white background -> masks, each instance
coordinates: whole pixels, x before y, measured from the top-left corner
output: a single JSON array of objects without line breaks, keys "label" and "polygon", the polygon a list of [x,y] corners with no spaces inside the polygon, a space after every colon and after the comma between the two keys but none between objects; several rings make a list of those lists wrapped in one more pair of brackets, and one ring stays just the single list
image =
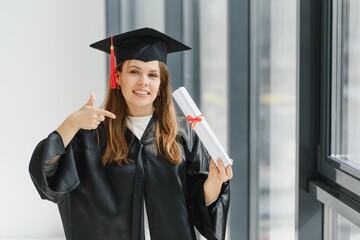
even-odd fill
[{"label": "white background", "polygon": [[52,131],[71,113],[85,104],[92,90],[98,95],[94,105],[100,106],[104,98],[106,85],[106,54],[90,48],[90,44],[105,37],[105,0],[63,0],[59,1],[51,0],[0,0],[0,7],[0,118],[1,129],[0,138],[0,239],[40,239],[63,238],[63,230],[56,204],[41,200],[33,185],[28,172],[28,165],[33,150],[38,142],[44,138]]}]

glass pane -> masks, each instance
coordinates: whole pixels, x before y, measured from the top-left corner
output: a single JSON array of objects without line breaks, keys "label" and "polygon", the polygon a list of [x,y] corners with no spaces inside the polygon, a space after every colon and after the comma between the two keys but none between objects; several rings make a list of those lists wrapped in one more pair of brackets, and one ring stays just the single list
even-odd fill
[{"label": "glass pane", "polygon": [[339,214],[337,214],[337,238],[335,239],[342,240],[356,240],[360,239],[360,228],[352,223],[341,215]]},{"label": "glass pane", "polygon": [[[227,90],[228,86],[227,77],[227,47],[227,35],[227,1],[209,0],[199,0],[199,7],[200,51],[200,85],[201,97],[200,101],[201,105],[201,110],[224,148],[227,149],[227,117],[228,113],[227,108]],[[231,239],[230,234],[229,227],[226,227],[228,231],[226,235],[227,239]]]},{"label": "glass pane", "polygon": [[360,147],[359,143],[360,133],[360,128],[357,126],[360,120],[360,28],[360,15],[358,14],[360,10],[360,1],[354,0],[333,0],[334,7],[333,38],[334,55],[333,58],[333,66],[335,74],[333,74],[333,94],[332,105],[333,109],[332,124],[332,146],[331,150],[332,156],[360,170]]},{"label": "glass pane", "polygon": [[324,214],[325,222],[324,227],[325,227],[324,231],[324,235],[326,239],[333,240],[356,240],[360,239],[360,228],[356,225],[351,222],[346,218],[341,215],[334,210],[326,206],[323,208],[325,209]]},{"label": "glass pane", "polygon": [[251,222],[250,239],[283,240],[295,240],[295,188],[296,150],[296,56],[297,18],[297,0],[256,0],[251,2],[251,102],[252,106],[251,123],[251,195],[250,201],[253,205],[250,212]]},{"label": "glass pane", "polygon": [[200,67],[201,107],[202,111],[212,129],[213,129],[225,149],[227,149],[227,75],[227,1],[209,0],[200,0]]},{"label": "glass pane", "polygon": [[[165,31],[165,1],[163,0],[154,0],[150,1],[144,0],[136,0],[135,3],[135,8],[136,16],[134,20],[135,20],[135,28],[146,27],[151,27],[163,32]],[[156,9],[156,13],[155,14],[154,9]]]}]

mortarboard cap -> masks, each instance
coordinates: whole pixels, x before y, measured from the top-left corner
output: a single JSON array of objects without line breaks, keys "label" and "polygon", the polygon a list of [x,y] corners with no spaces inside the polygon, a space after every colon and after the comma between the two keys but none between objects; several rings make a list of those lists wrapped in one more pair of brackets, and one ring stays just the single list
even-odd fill
[{"label": "mortarboard cap", "polygon": [[94,43],[89,46],[102,51],[111,54],[110,75],[111,88],[116,88],[115,77],[116,72],[115,67],[116,63],[114,57],[116,58],[116,62],[120,63],[126,60],[134,59],[144,61],[146,62],[156,60],[166,63],[168,53],[183,51],[191,49],[191,48],[163,33],[151,28],[143,28],[135,30],[116,35]]},{"label": "mortarboard cap", "polygon": [[135,59],[139,60],[146,61],[158,60],[166,63],[167,54],[175,52],[189,50],[190,48],[182,43],[174,39],[169,36],[151,28],[143,28],[135,30],[116,35],[97,42],[90,45],[90,47],[103,51],[110,54],[111,38],[113,38],[114,51],[117,63],[123,62],[123,61],[131,59]]}]

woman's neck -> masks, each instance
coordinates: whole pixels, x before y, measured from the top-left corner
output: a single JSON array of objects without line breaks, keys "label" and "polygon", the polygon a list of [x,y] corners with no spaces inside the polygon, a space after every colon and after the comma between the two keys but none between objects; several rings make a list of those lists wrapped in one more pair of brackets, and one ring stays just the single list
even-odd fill
[{"label": "woman's neck", "polygon": [[128,107],[127,115],[133,117],[143,117],[152,115],[154,111],[154,108],[150,109],[152,110],[136,109],[129,109]]}]

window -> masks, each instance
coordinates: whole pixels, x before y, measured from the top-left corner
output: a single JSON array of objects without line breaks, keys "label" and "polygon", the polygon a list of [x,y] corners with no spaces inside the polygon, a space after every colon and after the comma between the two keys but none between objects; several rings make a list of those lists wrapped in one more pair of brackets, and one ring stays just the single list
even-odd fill
[{"label": "window", "polygon": [[360,128],[357,126],[360,119],[360,30],[360,17],[358,13],[360,10],[360,2],[355,0],[333,0],[333,57],[332,69],[333,73],[332,78],[332,92],[331,107],[332,111],[331,122],[331,157],[332,157],[360,171],[360,150],[359,146]]},{"label": "window", "polygon": [[344,240],[356,240],[360,238],[360,228],[344,217],[329,207],[325,206],[324,217],[325,220],[326,218],[324,229],[324,239],[333,240],[339,239]]},{"label": "window", "polygon": [[250,38],[251,50],[251,79],[250,83],[251,105],[250,133],[251,137],[250,152],[251,163],[250,178],[251,185],[250,190],[250,239],[289,240],[295,239],[295,202],[296,136],[296,57],[297,1],[292,0],[268,1],[257,0],[250,3],[251,15],[251,34]]},{"label": "window", "polygon": [[227,87],[228,89],[227,75],[227,1],[201,0],[199,5],[200,31],[200,71],[201,107],[204,115],[225,149],[227,149]]},{"label": "window", "polygon": [[[360,222],[359,218],[360,214],[360,191],[359,187],[360,181],[360,147],[359,143],[360,129],[357,125],[360,119],[360,28],[360,17],[358,13],[360,9],[360,2],[356,0],[331,0],[324,3],[325,11],[324,37],[326,44],[323,58],[324,62],[323,85],[322,122],[323,126],[322,130],[320,162],[319,169],[321,178],[328,186],[317,187],[317,197],[324,205],[324,236],[329,236],[329,239],[342,239],[349,240],[358,238]],[[328,197],[321,197],[321,190],[325,195]]]},{"label": "window", "polygon": [[[200,45],[200,83],[201,101],[200,101],[202,113],[206,118],[214,132],[225,149],[227,149],[228,125],[228,111],[227,92],[228,86],[227,65],[228,67],[227,58],[228,56],[227,51],[228,47],[227,44],[228,40],[227,25],[227,1],[207,0],[199,0],[199,27],[200,33],[199,37]],[[229,224],[228,224],[226,238],[231,240]]]},{"label": "window", "polygon": [[324,25],[330,28],[325,37],[331,39],[331,44],[328,48],[326,57],[332,60],[325,69],[324,75],[328,76],[323,79],[325,101],[323,107],[326,110],[323,117],[323,124],[326,126],[323,131],[322,152],[320,171],[327,178],[360,197],[360,192],[356,186],[360,183],[360,149],[359,144],[360,130],[357,124],[360,119],[360,68],[356,65],[360,63],[360,32],[358,28],[360,21],[360,17],[357,13],[360,9],[360,2],[352,0],[332,0],[327,8],[328,16],[325,20],[332,24]]}]

